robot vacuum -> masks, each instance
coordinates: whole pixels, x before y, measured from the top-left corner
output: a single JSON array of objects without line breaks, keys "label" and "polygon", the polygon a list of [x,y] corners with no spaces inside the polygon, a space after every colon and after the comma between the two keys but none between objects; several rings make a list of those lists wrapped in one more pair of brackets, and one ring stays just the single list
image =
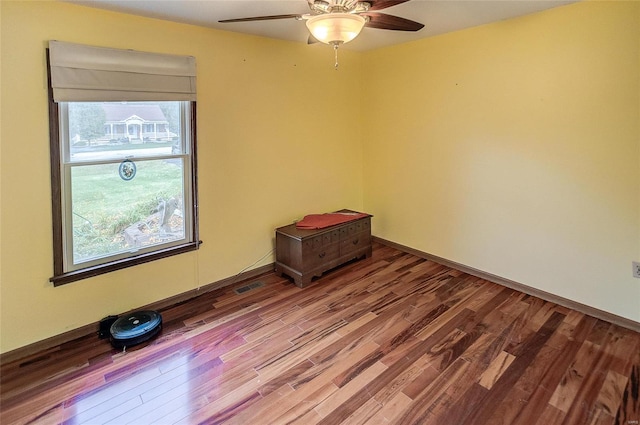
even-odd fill
[{"label": "robot vacuum", "polygon": [[110,339],[111,343],[114,347],[119,349],[136,345],[146,341],[156,336],[162,330],[162,318],[159,312],[152,311],[138,311],[123,316],[114,321],[110,328]]}]

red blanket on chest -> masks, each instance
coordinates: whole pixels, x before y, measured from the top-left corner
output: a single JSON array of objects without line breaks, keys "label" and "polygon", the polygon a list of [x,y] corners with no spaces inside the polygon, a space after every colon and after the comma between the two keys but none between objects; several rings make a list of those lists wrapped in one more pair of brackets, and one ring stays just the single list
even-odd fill
[{"label": "red blanket on chest", "polygon": [[300,221],[296,223],[296,227],[300,229],[319,229],[355,220],[369,216],[368,214],[362,213],[327,213],[323,214],[313,214],[307,215]]}]

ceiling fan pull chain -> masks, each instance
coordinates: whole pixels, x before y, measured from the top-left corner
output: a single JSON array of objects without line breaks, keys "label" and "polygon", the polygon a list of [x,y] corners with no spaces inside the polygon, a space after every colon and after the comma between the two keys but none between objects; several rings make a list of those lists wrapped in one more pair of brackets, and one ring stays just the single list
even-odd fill
[{"label": "ceiling fan pull chain", "polygon": [[336,43],[334,44],[333,45],[334,49],[335,63],[334,67],[337,72],[339,64],[338,61],[338,47],[340,46]]}]

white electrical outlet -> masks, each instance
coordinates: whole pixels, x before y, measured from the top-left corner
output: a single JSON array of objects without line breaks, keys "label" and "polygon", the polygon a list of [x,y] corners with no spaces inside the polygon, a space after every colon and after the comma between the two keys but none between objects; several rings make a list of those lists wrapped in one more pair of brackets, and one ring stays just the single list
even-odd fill
[{"label": "white electrical outlet", "polygon": [[632,263],[633,271],[633,277],[638,278],[640,278],[640,262],[633,261]]}]

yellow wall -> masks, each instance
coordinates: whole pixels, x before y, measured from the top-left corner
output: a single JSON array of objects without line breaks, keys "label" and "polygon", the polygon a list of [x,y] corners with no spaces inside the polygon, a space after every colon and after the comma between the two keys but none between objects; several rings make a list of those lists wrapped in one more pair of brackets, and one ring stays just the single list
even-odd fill
[{"label": "yellow wall", "polygon": [[632,278],[631,261],[640,261],[640,2],[582,2],[519,18],[371,52],[364,57],[363,65],[375,90],[366,91],[364,100],[371,117],[364,130],[364,208],[375,216],[373,232],[380,237],[640,322],[640,280]]},{"label": "yellow wall", "polygon": [[[332,70],[332,53],[325,47],[264,39],[52,2],[1,1],[0,6],[1,31],[0,226],[0,351],[4,352],[236,274],[273,248],[273,229],[306,213],[344,208],[362,209],[375,214],[373,232],[378,236],[640,322],[640,280],[631,278],[631,260],[640,261],[640,2],[580,3],[525,17],[362,54],[342,51],[340,72]],[[49,39],[113,47],[196,56],[198,67],[198,120],[201,250],[55,288],[48,282],[52,267],[48,132],[44,49]]]},{"label": "yellow wall", "polygon": [[[326,46],[277,41],[97,10],[58,2],[1,1],[1,195],[3,199],[1,221],[1,349],[2,353],[98,320],[109,314],[118,314],[237,274],[273,248],[274,229],[308,213],[346,208],[361,209],[361,135],[357,124],[360,103],[357,97],[343,97],[343,93],[358,93],[361,55],[342,51],[340,72],[333,70],[333,52]],[[45,47],[50,39],[102,46],[195,56],[197,61],[200,235],[204,243],[200,250],[55,288],[47,281],[52,274],[51,221]],[[274,261],[272,255],[256,266]]]}]

